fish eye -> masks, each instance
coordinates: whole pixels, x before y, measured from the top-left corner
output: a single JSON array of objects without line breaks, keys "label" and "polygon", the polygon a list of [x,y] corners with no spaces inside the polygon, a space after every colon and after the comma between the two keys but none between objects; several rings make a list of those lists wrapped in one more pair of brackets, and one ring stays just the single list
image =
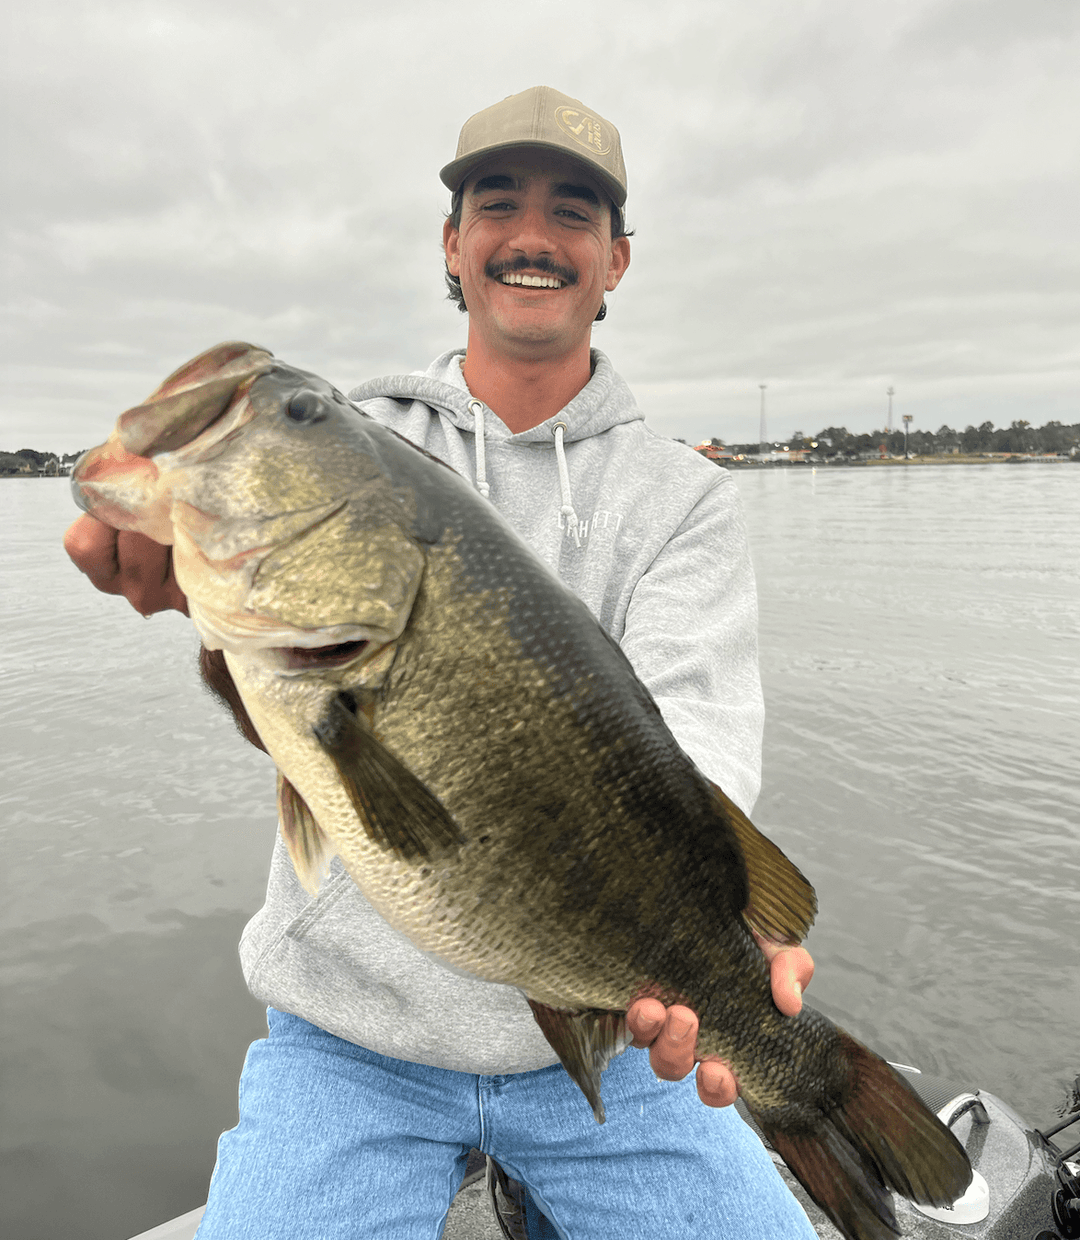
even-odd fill
[{"label": "fish eye", "polygon": [[287,418],[298,423],[313,423],[325,419],[326,413],[319,395],[310,391],[301,391],[291,398],[285,412]]}]

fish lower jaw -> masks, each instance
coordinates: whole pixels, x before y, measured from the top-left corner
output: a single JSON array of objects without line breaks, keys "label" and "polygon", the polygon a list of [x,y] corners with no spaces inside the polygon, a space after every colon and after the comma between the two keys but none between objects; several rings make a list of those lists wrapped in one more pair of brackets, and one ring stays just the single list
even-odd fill
[{"label": "fish lower jaw", "polygon": [[386,645],[394,636],[375,626],[355,624],[330,625],[316,629],[303,629],[277,619],[237,609],[226,611],[200,604],[196,598],[189,596],[189,613],[204,646],[210,650],[222,649],[239,657],[256,655],[280,664],[277,653],[283,651],[333,651],[340,655],[344,647],[354,647],[353,657],[362,652],[361,646],[378,647]]}]

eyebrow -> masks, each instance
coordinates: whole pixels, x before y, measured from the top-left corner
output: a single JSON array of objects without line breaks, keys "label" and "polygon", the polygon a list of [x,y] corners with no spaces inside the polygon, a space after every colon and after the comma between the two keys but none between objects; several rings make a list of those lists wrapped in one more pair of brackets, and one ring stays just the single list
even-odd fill
[{"label": "eyebrow", "polygon": [[[601,205],[599,197],[589,186],[564,181],[553,186],[553,197],[570,198],[586,202],[597,208]],[[492,191],[520,189],[520,182],[505,174],[496,174],[480,178],[473,187],[471,194],[476,195]]]},{"label": "eyebrow", "polygon": [[558,197],[578,199],[589,203],[597,207],[601,206],[599,196],[587,186],[570,183],[559,183],[554,188],[554,196]]},{"label": "eyebrow", "polygon": [[515,184],[514,179],[506,175],[491,175],[478,180],[472,188],[471,193],[474,195],[493,190],[504,190],[513,189]]}]

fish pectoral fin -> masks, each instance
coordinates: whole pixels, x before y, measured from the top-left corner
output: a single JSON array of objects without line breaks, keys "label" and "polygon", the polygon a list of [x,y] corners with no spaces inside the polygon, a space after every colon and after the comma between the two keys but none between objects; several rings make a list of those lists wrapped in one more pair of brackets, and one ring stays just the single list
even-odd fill
[{"label": "fish pectoral fin", "polygon": [[439,800],[398,758],[379,742],[363,714],[356,710],[350,694],[342,692],[332,699],[327,716],[314,730],[316,739],[334,764],[346,792],[372,841],[408,860],[429,860],[464,843],[462,833]]},{"label": "fish pectoral fin", "polygon": [[318,824],[306,802],[287,779],[278,771],[277,790],[280,830],[300,883],[311,895],[317,895],[335,851],[330,839]]},{"label": "fish pectoral fin", "polygon": [[632,1039],[627,1029],[625,1012],[600,1009],[571,1010],[559,1009],[537,1002],[526,996],[538,1025],[570,1076],[583,1092],[598,1123],[605,1123],[605,1112],[600,1090],[601,1074],[611,1059],[624,1051]]},{"label": "fish pectoral fin", "polygon": [[813,887],[797,868],[773,842],[763,835],[717,785],[711,784],[721,810],[736,836],[746,864],[749,888],[749,902],[742,915],[750,928],[765,937],[783,942],[799,943],[805,938],[816,915],[817,903]]}]

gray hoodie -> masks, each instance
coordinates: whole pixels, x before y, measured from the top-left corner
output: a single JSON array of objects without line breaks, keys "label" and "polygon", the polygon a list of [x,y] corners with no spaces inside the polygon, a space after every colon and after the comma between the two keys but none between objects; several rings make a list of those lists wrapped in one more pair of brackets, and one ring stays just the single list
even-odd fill
[{"label": "gray hoodie", "polygon": [[[683,445],[657,436],[647,428],[629,390],[603,354],[594,350],[591,382],[554,418],[517,435],[470,394],[461,371],[462,350],[441,355],[425,372],[369,381],[349,394],[365,411],[474,481],[516,530],[582,599],[625,652],[681,745],[704,773],[749,812],[759,789],[763,709],[758,671],[756,595],[738,492],[729,474]],[[254,997],[373,1051],[397,1058],[471,1073],[502,1074],[543,1068],[557,1061],[519,990],[452,972],[382,920],[336,861],[314,900],[300,887],[279,836],[273,855],[266,902],[245,928],[239,949],[246,981]],[[552,753],[552,780],[558,780],[558,753]]]}]

